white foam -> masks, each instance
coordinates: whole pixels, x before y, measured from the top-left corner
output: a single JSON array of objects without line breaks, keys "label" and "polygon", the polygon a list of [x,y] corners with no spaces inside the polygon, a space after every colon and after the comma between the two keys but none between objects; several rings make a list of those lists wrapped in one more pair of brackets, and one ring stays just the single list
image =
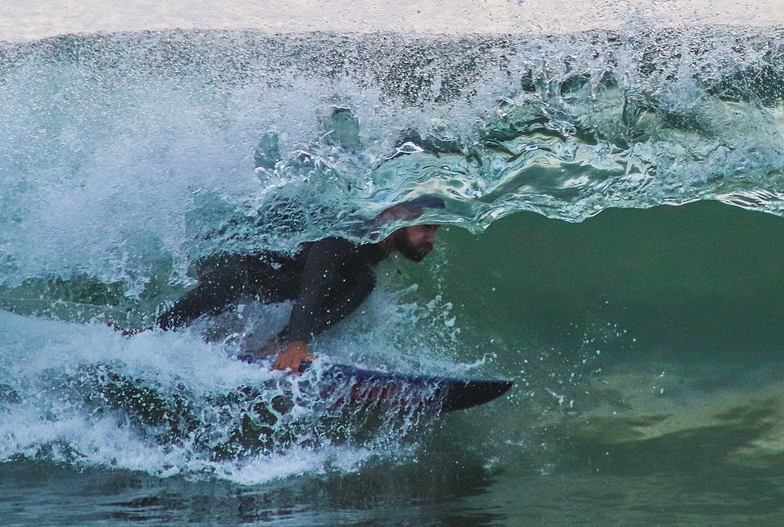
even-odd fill
[{"label": "white foam", "polygon": [[[69,380],[82,378],[96,370],[118,373],[162,394],[184,390],[192,403],[205,405],[192,409],[205,423],[196,433],[211,433],[208,428],[220,426],[224,409],[209,402],[212,395],[231,394],[240,386],[259,386],[267,379],[304,402],[313,398],[307,389],[303,392],[295,378],[232,359],[231,354],[238,351],[217,343],[207,343],[193,331],[162,332],[157,330],[126,337],[101,324],[78,324],[15,315],[0,310],[0,384],[13,390],[16,395],[0,406],[0,459],[10,459],[16,456],[39,457],[76,465],[137,470],[160,476],[217,477],[251,485],[300,474],[358,470],[372,456],[410,456],[410,447],[386,437],[369,444],[333,445],[327,441],[307,447],[296,443],[278,453],[216,461],[197,443],[193,435],[162,443],[140,434],[140,429],[130,424],[124,413],[104,410],[79,401],[87,394],[72,391],[80,386],[68,387]],[[291,423],[308,416],[308,408],[295,406],[280,423]],[[274,389],[263,397],[268,400],[281,391]],[[303,439],[309,440],[309,431],[303,430]],[[133,398],[133,391],[122,397]],[[318,375],[318,363],[312,375]],[[229,431],[219,432],[217,438]]]},{"label": "white foam", "polygon": [[161,4],[152,0],[121,1],[117,0],[46,0],[33,3],[7,2],[0,5],[0,39],[27,40],[68,33],[85,33],[174,29],[259,29],[274,33],[321,31],[333,33],[359,33],[388,32],[434,34],[534,32],[539,33],[563,33],[595,28],[615,29],[634,23],[660,27],[711,24],[783,25],[784,15],[775,0],[760,0],[750,3],[739,3],[732,0],[671,0],[667,1],[631,0],[620,2],[615,0],[581,1],[563,0],[488,0],[481,2],[462,0],[431,2],[420,0],[403,0],[392,3],[381,0],[371,0],[358,4],[351,0],[329,0],[318,2],[303,0],[288,2],[261,0],[251,3],[240,0],[206,0],[195,3],[182,0]]}]

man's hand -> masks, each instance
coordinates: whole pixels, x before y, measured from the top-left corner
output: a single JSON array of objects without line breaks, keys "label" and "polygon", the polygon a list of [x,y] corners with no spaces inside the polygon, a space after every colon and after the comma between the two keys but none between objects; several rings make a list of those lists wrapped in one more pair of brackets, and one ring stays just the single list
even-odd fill
[{"label": "man's hand", "polygon": [[280,352],[273,364],[273,369],[284,370],[289,369],[297,373],[302,362],[308,360],[312,360],[315,358],[307,353],[307,341],[291,341],[285,350]]}]

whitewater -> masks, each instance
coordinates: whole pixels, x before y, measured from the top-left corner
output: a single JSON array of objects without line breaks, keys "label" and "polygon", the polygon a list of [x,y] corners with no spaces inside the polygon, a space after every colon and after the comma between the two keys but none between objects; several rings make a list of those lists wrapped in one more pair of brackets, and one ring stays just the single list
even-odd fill
[{"label": "whitewater", "polygon": [[[720,525],[781,520],[784,384],[781,374],[781,241],[784,236],[784,23],[774,2],[759,2],[742,10],[723,2],[629,2],[567,7],[533,1],[438,5],[368,3],[173,5],[107,2],[7,5],[0,8],[0,510],[8,524],[103,524],[125,521],[184,524],[441,525],[641,524],[654,522]],[[368,242],[367,224],[388,206],[425,194],[439,195],[447,205],[416,220],[440,225],[436,250],[420,265],[394,258],[379,267],[379,286],[360,310],[312,343],[318,363],[304,376],[282,375],[235,358],[262,345],[286,324],[290,304],[263,306],[251,298],[218,317],[206,317],[187,330],[133,332],[149,326],[193,284],[199,262],[217,252],[295,251],[299,244],[333,235]],[[509,396],[485,406],[450,415],[331,413],[311,387],[330,362],[412,373],[515,380]]]}]

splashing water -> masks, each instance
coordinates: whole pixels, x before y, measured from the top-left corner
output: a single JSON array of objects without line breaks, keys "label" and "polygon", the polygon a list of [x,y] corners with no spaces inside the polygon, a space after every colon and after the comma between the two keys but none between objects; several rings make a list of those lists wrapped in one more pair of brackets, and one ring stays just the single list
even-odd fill
[{"label": "splashing water", "polygon": [[[56,318],[25,318],[0,311],[0,400],[4,414],[2,460],[20,456],[168,474],[216,475],[241,482],[258,482],[305,471],[354,470],[372,456],[411,455],[418,434],[435,426],[433,420],[393,416],[353,428],[351,435],[324,415],[306,389],[307,377],[296,382],[237,362],[231,355],[285,317],[284,310],[246,311],[209,343],[194,331],[175,333],[147,332],[125,339],[102,324],[108,320],[126,327],[144,327],[191,283],[188,267],[215,251],[293,250],[298,243],[331,235],[367,240],[366,224],[388,205],[426,192],[442,195],[448,206],[418,220],[481,231],[516,211],[532,211],[554,219],[579,222],[609,208],[641,208],[711,200],[782,216],[784,62],[779,29],[722,31],[719,27],[679,31],[591,32],[554,37],[492,37],[406,38],[399,36],[265,36],[251,31],[150,33],[60,37],[27,44],[1,44],[0,58],[0,304],[10,310]],[[377,294],[348,330],[322,342],[324,353],[375,365],[420,367],[459,372],[473,367],[440,357],[438,344],[460,342],[454,322],[438,302],[429,311]],[[393,337],[405,332],[426,350],[397,357]],[[417,327],[418,321],[442,317],[445,323],[435,338]],[[264,390],[237,392],[240,386],[264,386]]]}]

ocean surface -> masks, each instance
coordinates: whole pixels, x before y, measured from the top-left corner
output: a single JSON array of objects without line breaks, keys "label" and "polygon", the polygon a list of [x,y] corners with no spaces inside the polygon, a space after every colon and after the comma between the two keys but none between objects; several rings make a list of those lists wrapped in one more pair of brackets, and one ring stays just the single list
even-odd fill
[{"label": "ocean surface", "polygon": [[[20,6],[19,25],[36,38],[6,38],[0,49],[0,525],[263,525],[460,526],[583,525],[781,525],[784,520],[784,115],[784,27],[756,25],[646,23],[645,12],[623,23],[568,30],[417,33],[194,28],[138,30],[90,30],[41,36],[27,26]],[[317,364],[303,377],[284,376],[235,359],[261,345],[286,323],[289,305],[262,306],[250,299],[221,316],[204,318],[186,330],[125,335],[111,327],[142,330],[192,285],[199,261],[216,252],[294,251],[299,243],[334,235],[367,242],[366,224],[389,205],[424,194],[441,195],[447,208],[429,211],[418,222],[441,224],[435,251],[419,265],[394,257],[379,266],[379,286],[360,310],[312,343]],[[329,362],[411,373],[514,380],[509,394],[482,407],[441,415],[391,412],[334,417],[309,387],[314,375]]]}]

